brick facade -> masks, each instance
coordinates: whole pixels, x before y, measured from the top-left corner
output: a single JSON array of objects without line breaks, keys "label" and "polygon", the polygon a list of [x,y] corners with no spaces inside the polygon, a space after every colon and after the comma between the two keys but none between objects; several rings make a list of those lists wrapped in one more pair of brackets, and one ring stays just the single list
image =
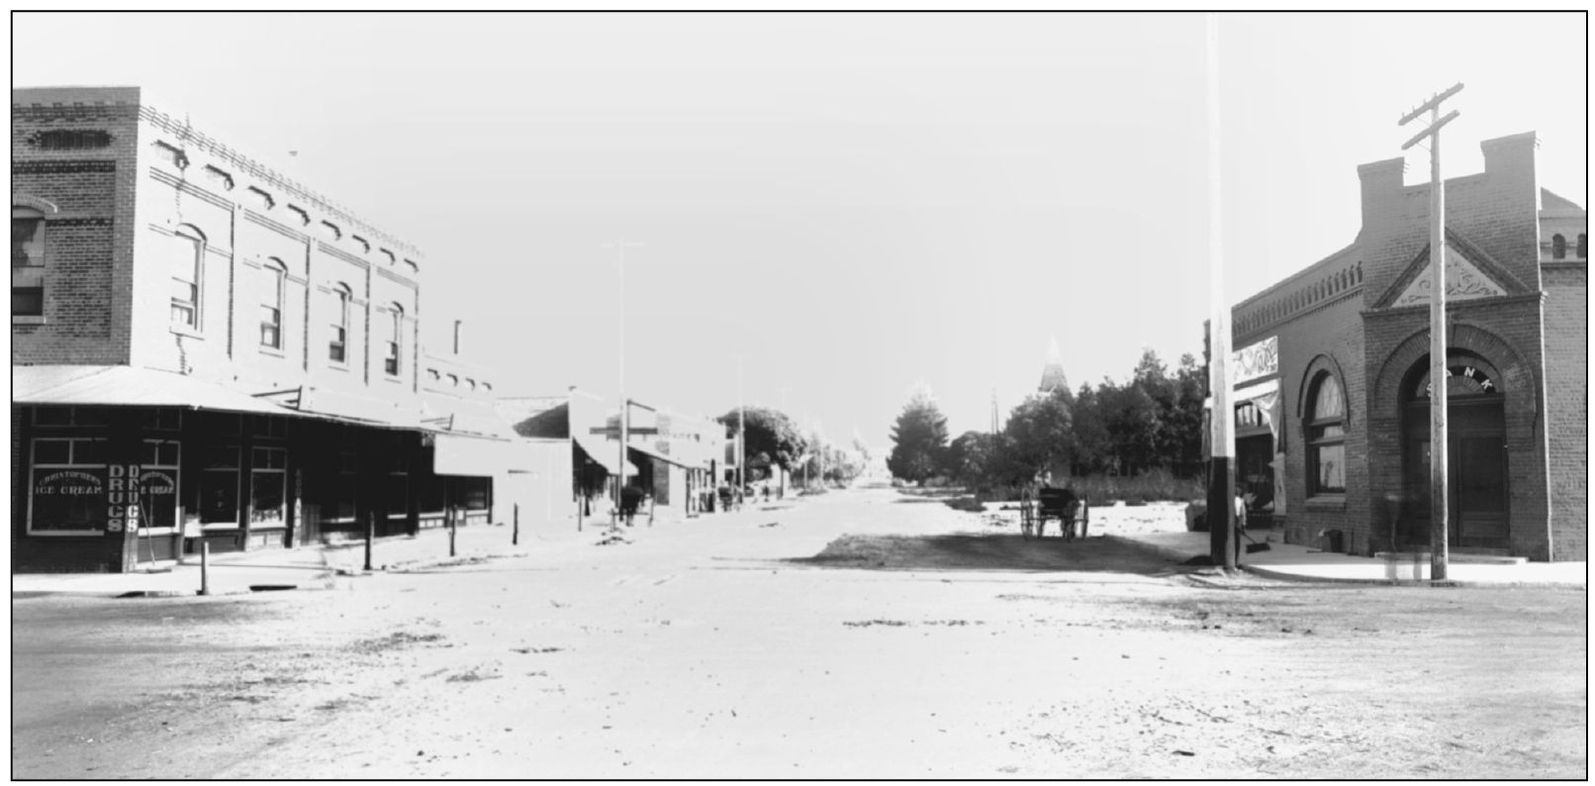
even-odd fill
[{"label": "brick facade", "polygon": [[[1341,530],[1347,552],[1363,554],[1415,545],[1414,537],[1427,537],[1426,491],[1414,492],[1413,446],[1403,435],[1427,422],[1425,399],[1411,386],[1427,372],[1429,310],[1425,299],[1415,303],[1413,292],[1427,293],[1429,186],[1405,186],[1403,161],[1396,159],[1361,166],[1363,227],[1352,245],[1240,303],[1233,311],[1236,347],[1277,336],[1282,396],[1287,540],[1324,547],[1323,532]],[[1536,560],[1584,559],[1587,516],[1586,259],[1575,256],[1585,230],[1583,209],[1538,188],[1535,170],[1536,137],[1531,133],[1484,141],[1485,172],[1447,180],[1447,253],[1458,255],[1468,276],[1448,279],[1448,289],[1464,287],[1448,298],[1448,363],[1475,369],[1493,381],[1489,394],[1470,399],[1485,445],[1497,445],[1504,458],[1504,536],[1496,537],[1485,525],[1471,525],[1495,546]],[[1340,381],[1346,394],[1345,493],[1308,496],[1307,399],[1312,379],[1323,371]],[[1566,240],[1566,260],[1550,260],[1544,229],[1552,225]]]},{"label": "brick facade", "polygon": [[[121,367],[179,375],[267,404],[265,415],[248,410],[78,406],[77,410],[13,402],[13,569],[128,570],[137,560],[173,556],[185,541],[204,539],[217,549],[281,546],[341,532],[357,533],[375,516],[378,535],[411,533],[441,515],[432,467],[428,442],[448,426],[422,426],[421,282],[426,263],[419,250],[305,187],[144,102],[139,88],[40,88],[12,92],[13,209],[43,216],[43,313],[12,318],[13,366]],[[114,472],[161,454],[160,444],[176,445],[166,471],[176,503],[138,541],[116,524]],[[491,478],[460,479],[447,487],[480,502],[478,519],[508,519],[492,509]],[[57,468],[99,478],[69,492],[48,486]],[[104,492],[102,502],[66,512],[62,498]],[[52,503],[45,519],[29,508],[37,482]],[[13,296],[30,289],[31,267],[13,274]],[[63,446],[81,439],[92,459],[80,461]],[[221,524],[201,522],[214,491]],[[32,467],[36,442],[55,457]],[[179,272],[192,276],[197,297],[187,298]]]}]

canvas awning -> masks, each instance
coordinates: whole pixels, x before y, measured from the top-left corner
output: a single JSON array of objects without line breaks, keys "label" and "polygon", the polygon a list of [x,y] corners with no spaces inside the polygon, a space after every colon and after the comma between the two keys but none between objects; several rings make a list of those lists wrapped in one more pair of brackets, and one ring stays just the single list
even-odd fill
[{"label": "canvas awning", "polygon": [[697,468],[697,464],[680,457],[675,457],[661,452],[654,448],[633,443],[628,445],[629,449],[648,457],[686,468]]},{"label": "canvas awning", "polygon": [[431,436],[433,447],[433,473],[440,475],[477,476],[492,476],[507,472],[531,472],[531,453],[524,440],[508,440],[456,434],[436,433]]},{"label": "canvas awning", "polygon": [[[586,435],[573,435],[572,439],[591,460],[604,468],[609,475],[618,475],[617,462],[618,443],[612,443]],[[631,475],[639,474],[635,464],[628,460],[626,464],[626,474]]]},{"label": "canvas awning", "polygon": [[294,415],[294,411],[271,401],[233,390],[220,384],[177,373],[132,366],[94,366],[76,365],[14,366],[12,370],[12,400],[14,404],[101,406],[161,406],[276,415]]}]

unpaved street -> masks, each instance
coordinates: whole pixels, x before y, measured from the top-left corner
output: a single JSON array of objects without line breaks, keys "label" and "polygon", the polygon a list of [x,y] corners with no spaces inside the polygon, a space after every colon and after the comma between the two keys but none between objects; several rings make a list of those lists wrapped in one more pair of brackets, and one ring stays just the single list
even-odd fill
[{"label": "unpaved street", "polygon": [[885,488],[826,494],[773,509],[707,517],[628,532],[629,543],[594,545],[595,537],[529,546],[527,556],[412,573],[333,579],[331,590],[188,599],[27,598],[13,601],[13,776],[21,778],[661,778],[1078,778],[1082,777],[1577,778],[1586,777],[1585,598],[1578,590],[1312,586],[1200,575],[1106,539],[1022,541],[1012,527]]}]

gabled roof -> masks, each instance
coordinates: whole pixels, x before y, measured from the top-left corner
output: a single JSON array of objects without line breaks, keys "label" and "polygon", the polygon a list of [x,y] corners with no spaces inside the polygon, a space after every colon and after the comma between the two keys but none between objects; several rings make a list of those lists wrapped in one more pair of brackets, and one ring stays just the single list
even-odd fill
[{"label": "gabled roof", "polygon": [[1540,189],[1541,197],[1541,210],[1557,212],[1584,212],[1584,208],[1573,202],[1546,189]]},{"label": "gabled roof", "polygon": [[[1463,299],[1527,293],[1529,288],[1482,250],[1448,227],[1446,231],[1447,269],[1447,298]],[[1426,244],[1385,292],[1375,301],[1374,308],[1389,308],[1427,302],[1430,246]]]}]

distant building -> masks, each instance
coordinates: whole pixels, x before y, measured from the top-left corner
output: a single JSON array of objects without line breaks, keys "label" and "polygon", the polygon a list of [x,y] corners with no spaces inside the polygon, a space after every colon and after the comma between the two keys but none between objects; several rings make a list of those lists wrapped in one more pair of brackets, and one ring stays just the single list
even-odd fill
[{"label": "distant building", "polygon": [[[1361,554],[1429,545],[1429,185],[1406,186],[1401,158],[1360,166],[1362,228],[1351,244],[1233,307],[1237,477],[1243,489],[1283,523],[1288,542],[1326,546],[1331,532],[1341,532],[1344,551]],[[1585,560],[1587,524],[1587,224],[1585,209],[1538,186],[1535,134],[1528,133],[1483,141],[1485,172],[1446,180],[1448,343],[1448,531],[1452,550],[1521,555],[1537,560]]]},{"label": "distant building", "polygon": [[1060,349],[1056,338],[1052,337],[1050,343],[1047,359],[1038,386],[1038,394],[1047,395],[1057,391],[1068,391],[1068,383],[1063,369]]},{"label": "distant building", "polygon": [[[12,91],[12,569],[126,571],[140,563],[196,552],[201,541],[214,550],[277,548],[330,538],[414,533],[452,507],[471,511],[472,520],[508,518],[494,495],[493,475],[514,469],[513,435],[484,421],[466,426],[465,402],[490,398],[485,377],[475,377],[475,394],[459,393],[422,376],[428,357],[419,344],[424,257],[410,244],[143,101],[139,88],[43,88]],[[425,401],[456,399],[428,415]]]}]

